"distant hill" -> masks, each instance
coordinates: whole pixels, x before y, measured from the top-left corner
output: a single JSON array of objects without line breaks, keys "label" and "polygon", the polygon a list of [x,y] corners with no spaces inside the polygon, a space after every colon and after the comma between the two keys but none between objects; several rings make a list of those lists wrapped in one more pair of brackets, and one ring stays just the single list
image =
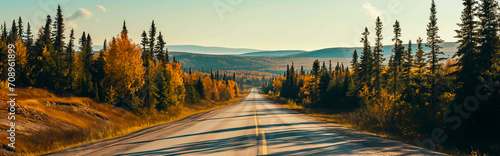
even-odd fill
[{"label": "distant hill", "polygon": [[[358,55],[360,55],[362,51],[362,47],[353,47],[351,48],[330,48],[324,49],[308,52],[300,53],[291,55],[288,57],[303,57],[324,58],[352,58],[353,51],[356,49],[358,51]],[[456,49],[458,45],[455,43],[449,42],[447,42],[440,45],[443,47],[442,51],[444,52],[446,56],[452,56],[456,51]],[[385,45],[383,48],[383,54],[385,57],[389,57],[392,53],[393,45]],[[416,52],[417,44],[412,44],[412,51],[413,55]],[[431,49],[429,48],[424,46],[424,51],[427,51]],[[403,44],[406,48],[409,44]]]},{"label": "distant hill", "polygon": [[[171,52],[170,55],[175,55],[177,60],[182,64],[183,68],[190,68],[198,70],[204,69],[235,70],[248,70],[266,72],[277,74],[282,74],[285,69],[287,64],[292,64],[292,61],[296,69],[300,69],[300,66],[304,66],[304,70],[310,70],[313,61],[317,59],[322,62],[324,61],[328,64],[331,59],[333,66],[335,66],[337,62],[346,66],[350,66],[350,63],[354,49],[358,49],[358,54],[361,55],[362,48],[358,47],[354,47],[348,48],[329,48],[307,52],[298,50],[282,51],[268,51],[254,52],[237,55],[214,55],[179,52]],[[440,45],[444,48],[441,50],[445,53],[445,57],[449,56],[453,56],[456,51],[457,45],[454,43],[447,42]],[[392,53],[393,45],[387,45],[383,47],[384,53],[384,57],[388,58]],[[412,53],[415,54],[417,45],[413,43],[412,48]],[[430,49],[424,46],[424,50],[427,51]],[[293,54],[285,55],[287,53],[291,53]],[[387,63],[388,59],[384,62]]]},{"label": "distant hill", "polygon": [[[167,47],[169,51],[180,52],[184,52],[201,54],[222,55],[238,55],[246,53],[256,52],[260,52],[265,50],[252,49],[240,48],[235,48],[215,47],[209,47],[193,45],[167,45]],[[94,45],[93,47],[93,51],[96,52],[103,49],[103,45]],[[76,45],[75,50],[78,50],[78,47]]]},{"label": "distant hill", "polygon": [[281,50],[279,51],[267,51],[253,52],[241,54],[238,56],[285,56],[294,54],[303,53],[307,52],[308,51],[296,50]]},{"label": "distant hill", "polygon": [[169,51],[182,52],[196,53],[203,54],[222,55],[237,55],[245,53],[261,51],[263,50],[252,49],[238,48],[234,48],[214,47],[209,47],[193,45],[167,45],[167,47]]}]

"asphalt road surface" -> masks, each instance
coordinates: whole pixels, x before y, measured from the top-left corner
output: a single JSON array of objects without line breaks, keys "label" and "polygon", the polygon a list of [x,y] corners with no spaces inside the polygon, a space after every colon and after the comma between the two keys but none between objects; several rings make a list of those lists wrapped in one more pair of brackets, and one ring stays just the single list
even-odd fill
[{"label": "asphalt road surface", "polygon": [[84,145],[53,153],[48,155],[109,155],[132,156],[155,155],[213,155],[222,156],[227,155],[231,156],[236,155],[320,155],[443,155],[414,146],[386,139],[335,124],[321,121],[274,104],[266,99],[253,88],[245,100],[233,105],[207,112],[194,115],[178,121],[142,130],[125,136]]}]

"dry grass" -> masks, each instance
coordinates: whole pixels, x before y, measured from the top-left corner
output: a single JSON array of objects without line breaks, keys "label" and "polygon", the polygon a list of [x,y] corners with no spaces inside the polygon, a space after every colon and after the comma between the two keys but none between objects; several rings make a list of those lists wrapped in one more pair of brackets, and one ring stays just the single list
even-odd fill
[{"label": "dry grass", "polygon": [[[270,99],[277,104],[278,104],[289,109],[295,110],[297,111],[316,118],[320,120],[338,124],[347,127],[359,130],[375,135],[397,141],[403,142],[409,144],[415,145],[414,138],[399,135],[395,135],[378,129],[374,129],[369,126],[365,124],[360,124],[360,120],[359,113],[353,110],[348,111],[342,110],[343,111],[317,108],[309,108],[303,107],[294,103],[289,102],[279,97],[266,95],[264,94],[262,95]],[[446,153],[452,155],[482,155],[480,152],[474,151],[471,153],[459,153],[451,148],[445,148],[441,145],[438,145],[438,152]]]},{"label": "dry grass", "polygon": [[[241,100],[250,91],[246,90],[243,95],[225,102],[218,101],[204,100],[197,104],[186,104],[180,105],[172,109],[168,112],[158,113],[152,116],[145,116],[141,117],[123,109],[106,103],[98,103],[88,98],[74,97],[59,97],[42,89],[18,89],[16,119],[16,149],[11,149],[6,146],[9,142],[5,139],[1,139],[0,155],[6,154],[27,155],[40,155],[88,143],[125,135],[146,128],[175,121],[197,113],[203,112],[230,105]],[[0,137],[6,138],[7,122],[1,122],[0,125],[1,132]],[[7,116],[7,106],[2,103],[0,110],[0,116]],[[0,99],[6,99],[7,90],[0,90]]]}]

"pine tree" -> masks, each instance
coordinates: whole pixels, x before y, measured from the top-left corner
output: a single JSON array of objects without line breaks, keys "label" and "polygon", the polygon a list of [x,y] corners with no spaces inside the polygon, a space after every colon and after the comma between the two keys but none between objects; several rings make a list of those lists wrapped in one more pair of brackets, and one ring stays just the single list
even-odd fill
[{"label": "pine tree", "polygon": [[431,73],[429,78],[430,80],[431,90],[430,88],[431,94],[430,104],[431,110],[431,114],[434,115],[437,113],[436,102],[437,95],[436,92],[436,82],[438,78],[438,73],[437,73],[441,66],[441,61],[446,60],[440,55],[444,55],[445,54],[439,50],[442,48],[439,44],[444,42],[443,41],[438,34],[439,29],[437,25],[437,20],[436,13],[437,15],[436,6],[434,0],[433,0],[431,5],[430,14],[430,21],[428,25],[427,26],[427,42],[426,46],[430,48],[430,50],[427,55],[428,55],[429,62],[430,68]]},{"label": "pine tree", "polygon": [[33,44],[33,35],[31,30],[31,26],[30,23],[27,23],[27,27],[26,34],[24,37],[25,37],[24,41],[25,39],[25,44],[28,48],[30,50],[32,49],[30,48]]},{"label": "pine tree", "polygon": [[154,21],[152,21],[151,27],[149,31],[149,50],[150,54],[148,55],[151,57],[149,58],[154,60],[155,54],[154,55],[155,51],[155,47],[156,31],[156,27]]},{"label": "pine tree", "polygon": [[[360,63],[359,65],[360,71],[358,76],[359,80],[358,83],[365,84],[369,86],[371,86],[371,81],[370,83],[372,70],[373,65],[373,61],[371,49],[370,44],[368,40],[369,33],[368,28],[365,27],[365,31],[362,33],[363,37],[361,40],[361,41],[363,44],[363,50]],[[360,85],[360,87],[362,86],[364,85]]]},{"label": "pine tree", "polygon": [[489,75],[495,72],[493,69],[494,65],[499,62],[494,62],[496,57],[498,57],[497,53],[500,51],[500,43],[498,33],[499,29],[498,16],[498,0],[481,0],[480,6],[478,8],[479,27],[478,32],[480,37],[479,44],[479,48],[478,46],[479,51],[477,55],[478,59],[477,61],[479,64],[477,70],[483,75]]},{"label": "pine tree", "polygon": [[73,92],[74,68],[74,56],[75,53],[73,47],[74,49],[74,39],[75,39],[74,35],[74,31],[73,28],[70,32],[69,42],[66,48],[66,52],[68,64],[68,74],[67,79],[69,80],[68,85],[70,93],[71,92]]},{"label": "pine tree", "polygon": [[417,72],[419,75],[423,74],[424,70],[423,69],[427,64],[427,62],[425,56],[426,55],[424,50],[423,49],[423,44],[422,46],[423,39],[419,37],[417,40],[417,51],[415,55],[414,63],[415,67],[419,68],[419,70],[417,70]]},{"label": "pine tree", "polygon": [[121,33],[125,35],[125,37],[128,37],[128,31],[126,26],[126,22],[124,20]]},{"label": "pine tree", "polygon": [[163,38],[162,33],[161,35],[161,31],[160,30],[157,40],[156,48],[157,54],[157,60],[162,62],[164,63],[168,63],[168,60],[166,60],[165,51],[164,51],[166,43]]},{"label": "pine tree", "polygon": [[333,61],[329,60],[329,73],[332,73],[332,62]]},{"label": "pine tree", "polygon": [[325,71],[322,71],[321,74],[318,86],[319,96],[319,97],[318,101],[322,102],[326,102],[327,100],[328,93],[328,89],[329,83],[331,79],[329,74]]},{"label": "pine tree", "polygon": [[65,38],[64,33],[65,29],[64,28],[64,18],[62,14],[62,10],[60,6],[58,4],[57,14],[55,18],[55,22],[53,24],[54,31],[52,35],[54,36],[54,48],[59,55],[63,52],[63,48],[65,44],[64,41]]},{"label": "pine tree", "polygon": [[196,84],[196,89],[198,92],[200,96],[200,99],[205,99],[205,94],[203,81],[202,83],[201,78],[199,78]]},{"label": "pine tree", "polygon": [[407,85],[410,84],[411,76],[412,72],[411,70],[413,67],[413,63],[412,48],[412,44],[411,40],[409,40],[407,49],[404,53],[403,59],[403,63],[402,68],[403,68],[402,75],[402,79],[403,85]]},{"label": "pine tree", "polygon": [[49,44],[52,45],[51,32],[51,28],[52,20],[50,15],[47,15],[46,23],[44,27],[43,26],[42,30],[43,28],[42,37],[41,39],[44,44],[47,45]]},{"label": "pine tree", "polygon": [[5,22],[4,23],[2,26],[2,34],[0,39],[4,42],[8,41],[7,40],[7,32],[6,28],[7,26]]},{"label": "pine tree", "polygon": [[316,76],[316,78],[318,78],[320,73],[320,65],[319,60],[316,59],[313,64],[312,67],[312,69],[311,74]]},{"label": "pine tree", "polygon": [[141,36],[142,38],[141,42],[142,50],[142,55],[143,65],[146,66],[149,59],[149,53],[147,52],[147,48],[149,41],[148,37],[145,31],[144,30]]},{"label": "pine tree", "polygon": [[373,74],[375,75],[374,84],[373,84],[377,93],[381,90],[381,80],[382,68],[382,64],[384,61],[385,60],[383,56],[383,46],[382,42],[383,38],[382,33],[383,25],[379,17],[377,17],[375,30],[376,30],[375,46],[373,52],[373,62],[374,70]]},{"label": "pine tree", "polygon": [[346,68],[346,73],[344,78],[343,89],[344,96],[347,96],[348,91],[349,93],[350,84],[351,86],[351,81],[349,67]]},{"label": "pine tree", "polygon": [[18,26],[17,28],[15,20],[13,20],[10,32],[9,33],[8,38],[10,43],[15,43],[15,42],[18,38]]},{"label": "pine tree", "polygon": [[18,30],[18,39],[20,39],[24,41],[22,42],[26,42],[22,39],[24,39],[23,34],[24,36],[24,28],[23,24],[22,19],[20,16],[18,20],[18,26],[17,24]]},{"label": "pine tree", "polygon": [[395,35],[392,41],[394,41],[393,58],[391,65],[393,80],[393,92],[397,92],[398,90],[399,81],[398,78],[402,70],[402,66],[404,50],[404,47],[400,38],[401,36],[401,30],[400,26],[399,21],[396,20],[395,24],[393,25],[394,29],[394,35]]}]

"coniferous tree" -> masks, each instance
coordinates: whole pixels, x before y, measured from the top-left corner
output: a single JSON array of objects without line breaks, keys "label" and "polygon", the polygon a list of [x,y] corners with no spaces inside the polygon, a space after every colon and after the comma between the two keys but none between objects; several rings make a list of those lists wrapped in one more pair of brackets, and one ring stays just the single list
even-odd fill
[{"label": "coniferous tree", "polygon": [[2,34],[0,39],[4,42],[8,41],[7,40],[7,32],[6,28],[7,26],[5,22],[4,23],[2,26]]},{"label": "coniferous tree", "polygon": [[24,34],[24,28],[23,24],[22,19],[20,16],[18,20],[18,26],[17,24],[18,30],[18,39],[19,39],[23,40],[23,44],[25,41],[23,36]]},{"label": "coniferous tree", "polygon": [[320,73],[320,67],[319,60],[316,59],[313,64],[312,67],[312,69],[311,74],[316,76],[316,78],[318,78]]},{"label": "coniferous tree", "polygon": [[156,27],[154,21],[152,21],[151,27],[149,31],[149,51],[150,55],[149,53],[150,58],[148,59],[153,59],[155,56],[155,48],[156,32]]},{"label": "coniferous tree", "polygon": [[27,27],[26,34],[24,37],[25,44],[28,48],[30,52],[31,49],[32,44],[33,46],[33,35],[31,30],[31,26],[30,23],[27,23]]},{"label": "coniferous tree", "polygon": [[54,48],[58,54],[59,55],[63,52],[64,42],[65,37],[64,34],[65,29],[64,28],[64,18],[62,14],[62,10],[60,6],[58,6],[57,13],[57,14],[54,20],[53,26],[54,30],[52,35],[54,36],[53,41],[54,39]]},{"label": "coniferous tree", "polygon": [[121,33],[124,33],[126,38],[128,35],[128,31],[126,26],[126,22],[124,20]]},{"label": "coniferous tree", "polygon": [[[370,44],[368,40],[369,32],[367,27],[365,27],[365,31],[362,33],[363,37],[361,40],[361,41],[363,44],[363,49],[361,59],[359,65],[359,73],[358,77],[359,79],[358,83],[363,84],[367,84],[365,85],[371,86],[371,81],[370,83],[372,70],[373,64],[373,60],[372,56],[373,56],[371,51]],[[364,85],[360,85],[361,88]]]},{"label": "coniferous tree", "polygon": [[43,29],[42,36],[42,41],[45,45],[49,45],[49,43],[52,47],[51,31],[51,28],[52,20],[50,15],[47,15],[47,17],[45,25],[42,29]]},{"label": "coniferous tree", "polygon": [[13,20],[10,32],[9,31],[8,38],[10,43],[15,43],[15,42],[18,38],[18,26],[17,28],[15,20]]},{"label": "coniferous tree", "polygon": [[414,63],[415,67],[420,68],[417,71],[417,72],[419,75],[423,74],[424,70],[423,69],[427,64],[427,62],[425,56],[426,55],[424,50],[423,49],[423,44],[422,46],[423,39],[419,37],[417,40],[417,51],[415,55]]},{"label": "coniferous tree", "polygon": [[73,92],[74,68],[74,62],[75,58],[74,54],[75,54],[73,47],[74,49],[74,39],[75,39],[74,35],[74,31],[73,28],[70,32],[69,42],[66,48],[67,61],[68,67],[68,76],[67,76],[69,91],[72,92]]},{"label": "coniferous tree", "polygon": [[394,38],[392,39],[394,42],[393,57],[391,62],[391,66],[393,79],[393,92],[397,92],[398,88],[399,81],[398,78],[401,72],[402,68],[403,57],[404,51],[404,47],[400,38],[401,36],[401,30],[400,26],[399,21],[396,20],[395,24],[393,25],[394,29]]},{"label": "coniferous tree", "polygon": [[377,17],[375,30],[376,30],[375,46],[373,52],[373,62],[374,70],[373,74],[375,75],[374,84],[373,84],[377,93],[381,90],[381,80],[382,68],[382,64],[384,61],[385,60],[383,56],[383,46],[382,42],[383,38],[382,33],[383,25],[380,19],[380,17]]},{"label": "coniferous tree", "polygon": [[163,38],[163,36],[160,30],[157,40],[156,48],[157,54],[157,60],[162,62],[164,63],[168,63],[167,59],[166,61],[165,51],[164,51],[166,43]]},{"label": "coniferous tree", "polygon": [[495,64],[498,64],[498,62],[494,62],[496,57],[498,57],[497,53],[500,51],[500,44],[498,32],[499,30],[499,25],[498,20],[499,18],[498,13],[498,9],[499,9],[497,0],[482,0],[478,8],[478,12],[479,24],[478,32],[480,37],[479,42],[479,48],[478,46],[479,51],[477,55],[479,64],[478,69],[479,73],[483,75],[489,75],[495,72],[493,69]]},{"label": "coniferous tree", "polygon": [[430,67],[430,76],[429,76],[431,88],[430,89],[431,95],[430,104],[432,115],[435,115],[437,110],[436,105],[436,100],[437,96],[436,91],[436,82],[438,78],[438,71],[441,67],[441,61],[446,60],[440,55],[444,55],[444,54],[441,50],[442,47],[438,44],[443,43],[443,41],[438,34],[439,30],[437,23],[437,19],[436,14],[437,14],[436,7],[434,0],[433,0],[431,5],[430,12],[430,18],[429,16],[430,21],[427,26],[427,42],[426,46],[430,48],[430,50],[427,55],[429,60],[428,60]]},{"label": "coniferous tree", "polygon": [[412,72],[411,70],[413,67],[413,63],[412,48],[412,44],[411,40],[409,40],[407,49],[404,53],[403,58],[403,62],[402,69],[403,67],[402,74],[402,79],[403,85],[407,85],[410,84],[411,76]]},{"label": "coniferous tree", "polygon": [[146,60],[149,60],[149,53],[147,51],[147,47],[149,43],[149,40],[147,35],[145,31],[144,30],[141,36],[142,38],[141,42],[142,50],[142,55],[143,65],[146,66],[148,61]]}]

